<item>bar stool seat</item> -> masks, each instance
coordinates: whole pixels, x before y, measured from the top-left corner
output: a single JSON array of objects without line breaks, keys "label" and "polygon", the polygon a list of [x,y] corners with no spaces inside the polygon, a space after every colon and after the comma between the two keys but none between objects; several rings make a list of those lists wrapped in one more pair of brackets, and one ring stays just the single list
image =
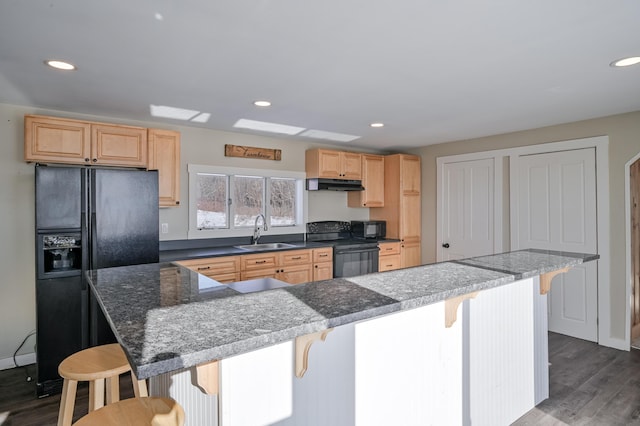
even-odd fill
[{"label": "bar stool seat", "polygon": [[137,380],[120,345],[116,343],[88,348],[73,354],[64,359],[60,364],[58,370],[59,375],[64,379],[58,421],[58,426],[70,426],[72,421],[78,381],[89,381],[89,413],[104,406],[105,400],[105,382],[106,384],[106,403],[110,404],[119,401],[119,375],[126,372],[131,371],[135,397],[144,397],[148,396],[145,380]]},{"label": "bar stool seat", "polygon": [[141,426],[145,425],[154,426],[183,426],[185,414],[182,407],[172,399],[168,398],[154,397],[144,397],[142,398],[132,398],[113,403],[90,413],[80,419],[74,426]]}]

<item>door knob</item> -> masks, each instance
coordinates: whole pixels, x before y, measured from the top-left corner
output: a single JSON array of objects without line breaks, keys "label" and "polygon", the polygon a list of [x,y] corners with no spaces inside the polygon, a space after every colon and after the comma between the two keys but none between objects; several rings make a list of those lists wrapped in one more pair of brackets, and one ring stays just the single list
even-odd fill
[{"label": "door knob", "polygon": [[443,244],[442,245],[443,248],[448,248],[450,247],[449,243],[445,243]]}]

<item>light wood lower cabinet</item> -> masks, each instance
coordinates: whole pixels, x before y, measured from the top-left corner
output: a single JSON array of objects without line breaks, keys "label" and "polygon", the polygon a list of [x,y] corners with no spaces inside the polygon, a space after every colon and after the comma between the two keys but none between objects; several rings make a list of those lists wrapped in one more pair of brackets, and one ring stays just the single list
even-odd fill
[{"label": "light wood lower cabinet", "polygon": [[311,260],[311,250],[292,250],[294,251],[274,252],[241,256],[241,281],[259,278],[274,278],[292,284],[297,284],[309,282],[313,279]]},{"label": "light wood lower cabinet", "polygon": [[333,278],[333,247],[326,247],[324,248],[313,249],[313,281],[325,280]]},{"label": "light wood lower cabinet", "polygon": [[240,256],[226,256],[222,257],[218,257],[187,260],[174,262],[213,279],[219,282],[224,283],[236,282],[241,280],[240,265]]},{"label": "light wood lower cabinet", "polygon": [[274,278],[292,284],[298,284],[333,278],[333,247],[326,247],[317,249],[306,249],[252,254],[177,261],[176,263],[223,283],[235,282],[260,278]]},{"label": "light wood lower cabinet", "polygon": [[382,243],[382,242],[378,244],[380,249],[379,256],[379,271],[381,272],[393,270],[401,268],[401,242],[390,242]]}]

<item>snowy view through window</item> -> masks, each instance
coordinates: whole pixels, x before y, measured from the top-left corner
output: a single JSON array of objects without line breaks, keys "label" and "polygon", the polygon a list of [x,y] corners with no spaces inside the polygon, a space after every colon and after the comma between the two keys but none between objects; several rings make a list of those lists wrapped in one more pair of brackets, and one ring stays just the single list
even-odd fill
[{"label": "snowy view through window", "polygon": [[296,180],[291,178],[267,178],[255,176],[230,176],[218,174],[209,174],[199,173],[197,189],[197,227],[201,229],[222,228],[229,228],[229,208],[226,201],[231,197],[233,208],[233,219],[232,223],[234,228],[247,227],[253,227],[258,214],[265,213],[264,202],[267,195],[269,196],[270,215],[267,219],[270,226],[291,226],[296,225]]}]

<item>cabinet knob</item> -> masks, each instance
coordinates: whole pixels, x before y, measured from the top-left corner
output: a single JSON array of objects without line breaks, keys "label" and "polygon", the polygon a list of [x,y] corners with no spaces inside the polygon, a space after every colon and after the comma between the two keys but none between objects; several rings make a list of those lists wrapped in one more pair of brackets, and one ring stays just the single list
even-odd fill
[{"label": "cabinet knob", "polygon": [[95,158],[91,160],[93,161],[92,162],[96,163],[97,161],[97,159]]},{"label": "cabinet knob", "polygon": [[89,162],[91,160],[89,158],[85,158],[84,160],[85,162]]},{"label": "cabinet knob", "polygon": [[180,201],[176,201],[175,204],[178,205],[180,204]]}]

